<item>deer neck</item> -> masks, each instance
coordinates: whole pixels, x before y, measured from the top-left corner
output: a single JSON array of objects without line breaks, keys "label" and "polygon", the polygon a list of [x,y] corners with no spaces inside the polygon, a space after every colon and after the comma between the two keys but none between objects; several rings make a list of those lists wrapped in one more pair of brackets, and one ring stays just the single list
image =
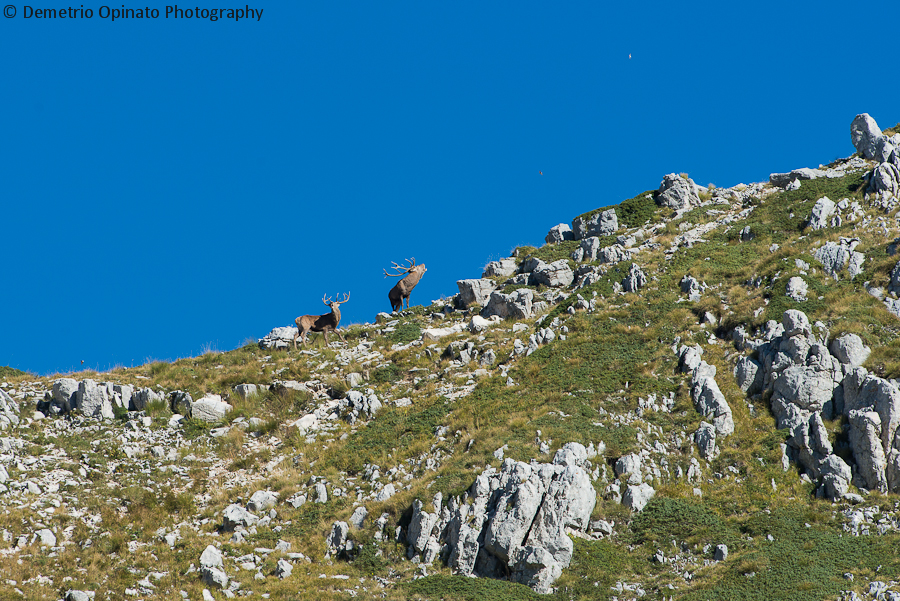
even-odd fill
[{"label": "deer neck", "polygon": [[332,315],[334,316],[335,328],[337,328],[341,318],[341,314],[338,306],[334,306],[333,308],[332,306]]},{"label": "deer neck", "polygon": [[407,285],[414,286],[416,285],[422,276],[422,272],[418,271],[412,271],[403,279]]}]

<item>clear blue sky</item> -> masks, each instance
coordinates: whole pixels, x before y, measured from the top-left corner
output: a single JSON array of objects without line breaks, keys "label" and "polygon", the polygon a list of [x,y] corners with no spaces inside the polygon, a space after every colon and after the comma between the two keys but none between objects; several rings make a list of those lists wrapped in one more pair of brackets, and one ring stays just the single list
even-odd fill
[{"label": "clear blue sky", "polygon": [[[321,297],[350,291],[343,324],[370,321],[389,308],[383,269],[412,255],[429,269],[411,297],[415,305],[456,293],[456,279],[479,277],[484,264],[523,244],[540,244],[550,226],[655,187],[668,172],[688,172],[698,183],[724,186],[767,179],[769,172],[816,165],[853,153],[848,127],[855,114],[867,111],[885,128],[900,121],[896,2],[865,8],[859,3],[489,2],[287,2],[271,0],[249,6],[263,10],[260,20],[165,19],[165,4],[156,20],[101,19],[99,2],[91,19],[25,19],[21,3],[14,18],[0,18],[0,56],[3,62],[0,133],[0,253],[2,260],[0,364],[45,374],[87,367],[103,370],[201,354],[204,348],[231,350],[305,313],[325,312]],[[65,0],[33,1],[32,7],[63,7]],[[194,2],[190,7],[246,7],[240,4]]]}]

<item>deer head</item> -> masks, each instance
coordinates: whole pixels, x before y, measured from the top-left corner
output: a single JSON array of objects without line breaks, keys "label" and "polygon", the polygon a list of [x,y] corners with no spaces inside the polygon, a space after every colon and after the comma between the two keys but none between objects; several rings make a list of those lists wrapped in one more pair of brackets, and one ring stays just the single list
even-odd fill
[{"label": "deer head", "polygon": [[334,311],[338,306],[347,302],[350,297],[349,293],[345,293],[345,299],[338,301],[331,301],[331,297],[327,297],[323,295],[323,303],[328,306]]}]

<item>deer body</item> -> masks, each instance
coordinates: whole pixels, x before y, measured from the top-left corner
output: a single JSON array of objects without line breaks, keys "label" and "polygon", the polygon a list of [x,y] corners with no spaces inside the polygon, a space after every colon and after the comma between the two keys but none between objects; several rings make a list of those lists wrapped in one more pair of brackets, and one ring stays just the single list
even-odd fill
[{"label": "deer body", "polygon": [[402,310],[404,298],[406,301],[406,307],[409,308],[409,298],[412,291],[427,270],[424,264],[416,265],[414,258],[407,260],[411,265],[403,267],[393,263],[393,268],[400,273],[388,274],[385,269],[385,276],[397,277],[401,275],[406,274],[389,292],[389,298],[393,312],[394,311]]},{"label": "deer body", "polygon": [[322,332],[328,345],[328,333],[333,332],[337,333],[341,340],[346,341],[338,329],[341,316],[339,306],[349,300],[349,292],[343,301],[332,301],[323,297],[323,303],[331,308],[331,313],[322,315],[304,315],[296,318],[295,322],[298,328],[298,332],[294,336],[293,343],[295,350],[297,347],[297,338],[301,337],[301,344],[305,345],[308,332]]}]

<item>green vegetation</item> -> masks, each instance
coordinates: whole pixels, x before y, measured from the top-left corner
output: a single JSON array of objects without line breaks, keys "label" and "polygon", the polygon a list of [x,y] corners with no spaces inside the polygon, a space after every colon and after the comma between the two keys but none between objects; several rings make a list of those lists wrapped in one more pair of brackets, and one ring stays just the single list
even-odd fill
[{"label": "green vegetation", "polygon": [[6,379],[7,378],[15,378],[29,375],[28,373],[17,369],[6,366],[0,366],[0,378]]},{"label": "green vegetation", "polygon": [[[185,419],[171,448],[143,448],[129,443],[132,432],[168,433],[171,412],[164,399],[145,408],[146,422],[120,411],[100,428],[82,427],[78,436],[62,436],[44,419],[20,427],[16,435],[26,439],[22,461],[6,465],[15,480],[32,458],[57,458],[72,477],[59,482],[60,505],[41,515],[40,522],[71,538],[54,556],[36,546],[1,559],[0,595],[27,598],[54,596],[34,579],[37,573],[53,576],[55,585],[96,591],[98,597],[119,598],[152,568],[167,574],[154,582],[159,598],[200,597],[203,584],[190,569],[221,525],[223,508],[266,488],[278,495],[277,518],[239,541],[223,535],[215,539],[232,567],[236,558],[288,541],[314,563],[295,562],[294,575],[284,581],[274,577],[277,555],[262,557],[257,567],[265,579],[242,576],[242,589],[286,599],[347,599],[351,588],[358,598],[513,601],[539,599],[528,587],[503,581],[458,577],[436,561],[423,579],[392,534],[410,525],[412,500],[460,497],[484,469],[501,464],[493,452],[505,445],[505,458],[546,462],[562,444],[573,441],[605,449],[592,460],[598,497],[592,517],[615,523],[614,534],[593,541],[573,537],[574,556],[548,599],[625,599],[621,586],[639,583],[649,599],[836,599],[846,590],[864,591],[868,581],[900,579],[900,534],[849,536],[841,507],[815,499],[814,486],[781,466],[781,447],[791,433],[776,430],[765,399],[747,399],[729,375],[742,354],[730,342],[730,330],[739,325],[756,337],[765,323],[796,307],[835,334],[855,331],[874,349],[864,367],[886,377],[900,376],[900,325],[879,300],[864,292],[862,281],[886,288],[898,257],[887,253],[887,236],[852,222],[812,233],[804,222],[820,196],[864,202],[861,173],[805,182],[795,191],[775,191],[743,202],[699,207],[671,221],[672,211],[658,208],[647,191],[616,206],[622,229],[666,222],[635,259],[649,278],[639,295],[614,292],[632,264],[596,265],[600,280],[576,292],[597,308],[569,313],[579,298],[575,293],[542,316],[496,324],[476,336],[466,331],[437,340],[419,340],[441,305],[403,310],[391,332],[361,324],[348,329],[346,345],[315,340],[301,350],[262,350],[255,344],[176,361],[70,375],[169,391],[223,395],[234,408],[220,425]],[[675,344],[700,344],[734,413],[735,433],[720,442],[720,455],[701,464],[702,477],[688,482],[684,475],[698,454],[691,437],[702,419],[690,399],[689,376],[678,371]],[[612,468],[623,454],[648,451],[662,471],[653,478],[656,496],[636,514],[602,493],[618,479]],[[859,236],[865,272],[855,278],[826,276],[812,254],[817,246],[843,237]],[[350,372],[363,376],[357,390],[373,389],[383,405],[375,418],[335,419],[319,410],[346,396]],[[325,560],[325,538],[335,520],[346,521],[360,504],[370,511],[361,528],[351,528],[352,558]],[[32,535],[37,519],[32,509],[45,497],[30,497],[27,503],[10,503],[0,523],[14,538]],[[526,356],[516,356],[513,344],[558,319],[557,338]],[[569,261],[577,241],[521,249],[516,256]],[[703,234],[704,241],[677,246],[682,232],[749,208],[753,211]],[[444,356],[449,343],[471,343],[479,354],[469,365]],[[862,503],[892,516],[900,509],[896,496],[871,494]],[[786,282],[798,274],[809,284],[809,299],[799,303],[785,296]],[[678,284],[687,273],[707,284],[699,300],[689,301]],[[244,400],[231,391],[237,383],[271,384],[283,382]],[[841,418],[824,424],[834,442],[847,442]],[[38,376],[0,367],[0,376],[14,381]],[[316,483],[327,482],[328,502],[313,503]],[[718,544],[728,544],[729,560],[709,563]],[[374,497],[389,482],[396,494],[381,502]],[[648,409],[648,399],[670,403],[671,410]],[[172,548],[157,532],[179,533]],[[490,350],[496,354],[492,366],[477,362]],[[387,514],[385,531],[376,533],[375,520]],[[307,494],[307,502],[297,507],[287,499]],[[754,238],[742,241],[739,232],[748,225]],[[26,400],[23,416],[35,409],[33,398]],[[366,353],[349,352],[366,340]],[[707,312],[715,324],[699,324]],[[658,552],[676,562],[654,560]]]}]

